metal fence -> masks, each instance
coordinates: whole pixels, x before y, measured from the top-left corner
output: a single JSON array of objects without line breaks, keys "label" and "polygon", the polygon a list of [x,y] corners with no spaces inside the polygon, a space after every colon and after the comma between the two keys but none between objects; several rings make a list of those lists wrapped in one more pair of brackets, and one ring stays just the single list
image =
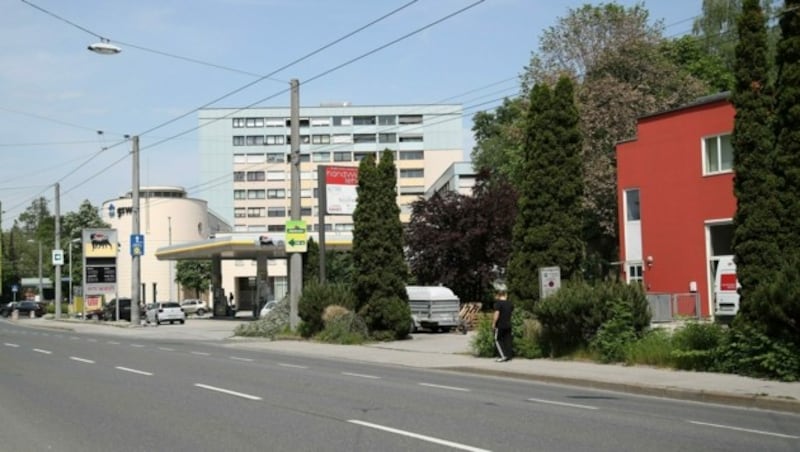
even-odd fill
[{"label": "metal fence", "polygon": [[698,293],[686,293],[660,294],[652,293],[647,295],[647,298],[652,316],[651,321],[655,323],[660,322],[670,322],[679,319],[701,319],[700,297]]}]

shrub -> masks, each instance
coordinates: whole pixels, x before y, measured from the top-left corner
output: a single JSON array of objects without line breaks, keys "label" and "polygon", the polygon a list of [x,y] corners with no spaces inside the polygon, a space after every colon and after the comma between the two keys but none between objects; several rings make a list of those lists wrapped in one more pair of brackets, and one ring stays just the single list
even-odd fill
[{"label": "shrub", "polygon": [[304,287],[298,306],[298,315],[303,321],[302,327],[299,329],[303,337],[309,337],[319,332],[325,327],[322,318],[322,314],[325,308],[330,305],[338,305],[350,310],[354,308],[356,301],[355,297],[348,286],[341,284],[321,284],[313,282]]},{"label": "shrub", "polygon": [[323,314],[324,328],[317,336],[318,340],[325,342],[350,345],[363,343],[369,335],[364,321],[354,313],[340,306],[332,305],[326,308]]},{"label": "shrub", "polygon": [[623,361],[625,357],[625,347],[629,344],[635,342],[637,338],[633,323],[633,315],[631,311],[622,300],[618,300],[612,302],[610,312],[611,318],[604,323],[602,325],[597,333],[592,339],[590,343],[590,349],[595,355],[599,361],[606,363]]},{"label": "shrub", "polygon": [[368,303],[363,307],[359,313],[365,321],[370,333],[373,338],[380,341],[402,339],[408,336],[411,325],[411,315],[410,308],[407,302],[399,297],[393,296],[386,297],[377,297],[370,299]]},{"label": "shrub", "polygon": [[[276,305],[264,318],[252,322],[241,324],[235,329],[234,334],[239,336],[254,337],[267,337],[274,340],[278,335],[287,334],[291,334],[289,318],[290,314],[290,306],[289,295],[280,300]],[[301,321],[299,328],[301,332],[304,325]]]},{"label": "shrub", "polygon": [[[539,339],[540,327],[537,321],[532,318],[530,313],[521,309],[514,309],[512,316],[512,325],[513,347],[514,356],[531,359],[540,358],[544,355],[541,348]],[[492,326],[492,313],[484,313],[479,316],[475,335],[471,340],[470,345],[473,355],[481,357],[492,357],[497,355]]]},{"label": "shrub", "polygon": [[640,339],[626,345],[624,352],[625,356],[624,360],[626,364],[631,365],[638,364],[662,367],[674,367],[674,360],[671,354],[673,350],[671,336],[668,331],[661,329],[654,329],[647,332]]},{"label": "shrub", "polygon": [[685,370],[708,371],[716,367],[715,362],[717,358],[717,348],[722,342],[725,332],[720,325],[712,323],[705,323],[691,322],[674,332],[672,340],[673,346],[672,356],[676,368]]},{"label": "shrub", "polygon": [[759,330],[748,325],[743,325],[732,328],[724,337],[718,349],[715,370],[753,377],[778,379],[784,381],[800,381],[800,356],[795,345],[791,342],[771,339]]},{"label": "shrub", "polygon": [[482,357],[493,357],[496,353],[496,349],[494,341],[494,334],[492,328],[492,313],[483,313],[478,316],[477,322],[476,333],[471,340],[470,345],[472,351],[475,356]]}]

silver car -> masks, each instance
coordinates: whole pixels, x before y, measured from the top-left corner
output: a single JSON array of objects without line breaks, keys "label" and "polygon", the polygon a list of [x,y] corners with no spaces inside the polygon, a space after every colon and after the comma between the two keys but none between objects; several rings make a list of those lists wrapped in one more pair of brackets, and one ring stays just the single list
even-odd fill
[{"label": "silver car", "polygon": [[186,315],[195,314],[202,317],[205,313],[210,312],[210,310],[204,301],[196,299],[188,299],[181,302],[181,307]]},{"label": "silver car", "polygon": [[175,302],[157,302],[149,305],[146,314],[147,323],[154,323],[159,326],[162,322],[168,322],[172,324],[176,321],[184,325],[186,316],[179,303]]}]

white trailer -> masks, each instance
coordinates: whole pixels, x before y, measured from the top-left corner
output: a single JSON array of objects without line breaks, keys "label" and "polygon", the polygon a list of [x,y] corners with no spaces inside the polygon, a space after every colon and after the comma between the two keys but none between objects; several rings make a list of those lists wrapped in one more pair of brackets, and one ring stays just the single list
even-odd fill
[{"label": "white trailer", "polygon": [[460,326],[460,300],[449,288],[442,286],[406,286],[413,322],[411,330],[415,332],[421,329],[447,332]]}]

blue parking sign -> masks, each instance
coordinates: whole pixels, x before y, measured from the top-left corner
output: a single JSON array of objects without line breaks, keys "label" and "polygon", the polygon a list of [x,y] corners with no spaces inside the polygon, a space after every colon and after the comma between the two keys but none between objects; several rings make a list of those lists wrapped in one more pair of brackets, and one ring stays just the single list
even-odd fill
[{"label": "blue parking sign", "polygon": [[132,234],[130,237],[130,252],[131,256],[141,256],[145,254],[145,250],[144,235],[140,234]]}]

